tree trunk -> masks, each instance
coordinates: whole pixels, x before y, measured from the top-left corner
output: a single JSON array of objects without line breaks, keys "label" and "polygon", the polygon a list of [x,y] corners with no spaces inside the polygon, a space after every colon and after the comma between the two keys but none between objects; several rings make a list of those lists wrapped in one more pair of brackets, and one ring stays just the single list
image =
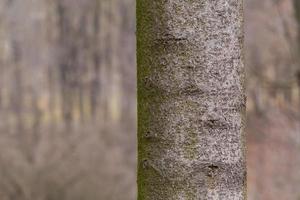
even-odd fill
[{"label": "tree trunk", "polygon": [[244,126],[245,106],[243,50],[243,24],[242,1],[238,0],[221,0],[217,1],[201,0],[158,0],[154,1],[142,0],[137,0],[137,42],[138,84],[138,200],[206,200],[212,199],[235,200],[246,199],[246,177],[245,154]]},{"label": "tree trunk", "polygon": [[[298,25],[298,31],[297,54],[299,54],[300,52],[300,4],[299,0],[294,0],[294,9],[295,15]],[[296,93],[297,95],[296,100],[296,104],[299,104],[300,100],[300,60],[297,56],[298,60],[297,58],[298,65],[295,76],[296,78],[296,83],[298,88],[296,88]]]},{"label": "tree trunk", "polygon": [[[297,0],[293,0],[294,4],[294,6],[295,16],[298,23],[299,25],[300,23],[300,2]],[[298,32],[299,34],[300,30],[300,27],[298,24]],[[298,34],[298,40],[300,43],[300,35]]]}]

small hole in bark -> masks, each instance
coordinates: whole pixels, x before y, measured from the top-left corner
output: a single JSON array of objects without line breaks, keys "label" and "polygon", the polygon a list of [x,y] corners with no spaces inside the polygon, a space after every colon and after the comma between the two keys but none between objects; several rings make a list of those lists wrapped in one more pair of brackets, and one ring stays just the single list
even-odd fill
[{"label": "small hole in bark", "polygon": [[143,136],[143,138],[147,139],[145,140],[150,140],[157,139],[157,135],[153,132],[148,130],[148,131],[145,132]]},{"label": "small hole in bark", "polygon": [[145,138],[149,138],[151,133],[150,131],[146,131],[145,136]]},{"label": "small hole in bark", "polygon": [[211,128],[216,124],[217,120],[211,119],[209,121],[208,119],[207,125]]},{"label": "small hole in bark", "polygon": [[142,162],[142,166],[144,170],[145,169],[149,166],[149,161],[146,159],[145,158]]},{"label": "small hole in bark", "polygon": [[211,164],[213,165],[209,165],[208,168],[213,171],[218,170],[220,168],[218,166]]},{"label": "small hole in bark", "polygon": [[149,77],[145,77],[144,79],[144,83],[146,87],[151,87],[152,86],[152,82],[150,78]]},{"label": "small hole in bark", "polygon": [[207,167],[208,169],[208,171],[207,176],[211,178],[216,175],[216,174],[219,169],[219,167],[213,164],[212,164]]}]

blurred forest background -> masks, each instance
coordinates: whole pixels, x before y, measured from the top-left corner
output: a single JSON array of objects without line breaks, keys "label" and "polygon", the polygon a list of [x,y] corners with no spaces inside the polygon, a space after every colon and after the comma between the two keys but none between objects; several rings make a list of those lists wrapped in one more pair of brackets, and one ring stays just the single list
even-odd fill
[{"label": "blurred forest background", "polygon": [[[0,200],[136,200],[136,79],[135,56],[135,0],[0,0],[0,7]],[[246,60],[248,104],[247,110],[248,158],[248,191],[250,200],[275,200],[279,199],[300,200],[300,50],[300,37],[298,33],[300,29],[300,0],[245,0],[245,56]]]}]

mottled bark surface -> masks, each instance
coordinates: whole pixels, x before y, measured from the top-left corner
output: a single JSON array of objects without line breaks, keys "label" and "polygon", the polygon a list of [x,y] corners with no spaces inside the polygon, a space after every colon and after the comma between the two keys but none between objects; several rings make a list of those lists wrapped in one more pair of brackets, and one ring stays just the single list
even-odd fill
[{"label": "mottled bark surface", "polygon": [[204,200],[208,199],[237,200],[246,199],[245,188],[246,182],[244,127],[245,100],[244,89],[244,71],[242,50],[243,44],[243,28],[242,1],[236,0],[137,0],[137,42],[138,86],[138,200]]}]

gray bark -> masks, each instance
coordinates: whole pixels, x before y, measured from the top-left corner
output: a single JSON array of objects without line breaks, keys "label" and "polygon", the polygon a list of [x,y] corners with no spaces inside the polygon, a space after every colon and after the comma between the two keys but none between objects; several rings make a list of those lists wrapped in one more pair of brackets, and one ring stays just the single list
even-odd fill
[{"label": "gray bark", "polygon": [[243,54],[243,27],[242,0],[137,0],[137,52],[138,74],[138,200],[181,200],[208,199],[237,200],[246,199],[246,177],[244,127],[245,103]]}]

